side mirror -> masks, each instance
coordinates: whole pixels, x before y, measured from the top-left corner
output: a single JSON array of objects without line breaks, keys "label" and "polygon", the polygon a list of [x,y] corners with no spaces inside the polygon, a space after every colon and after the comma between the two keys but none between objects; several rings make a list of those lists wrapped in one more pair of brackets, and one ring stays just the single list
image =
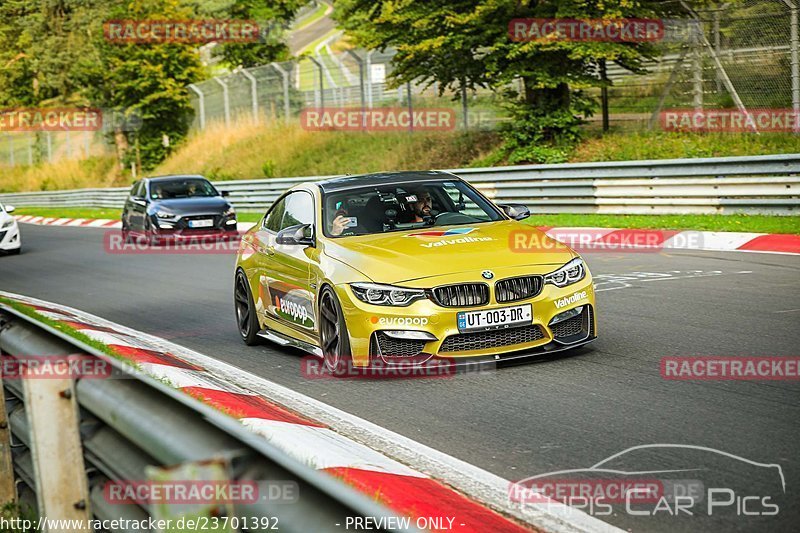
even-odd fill
[{"label": "side mirror", "polygon": [[13,213],[15,211],[15,207],[11,205],[6,205],[5,207],[5,211],[9,214]]},{"label": "side mirror", "polygon": [[276,244],[287,245],[314,246],[313,226],[309,224],[304,224],[290,227],[280,231],[277,235],[276,240]]},{"label": "side mirror", "polygon": [[138,204],[136,205],[144,206],[148,203],[146,199],[142,197],[132,197],[131,199],[133,203]]},{"label": "side mirror", "polygon": [[223,191],[225,190],[219,192],[222,197],[226,197],[230,196],[230,192],[228,191]]},{"label": "side mirror", "polygon": [[522,204],[506,204],[498,206],[505,212],[506,215],[515,220],[522,220],[532,216],[528,207]]}]

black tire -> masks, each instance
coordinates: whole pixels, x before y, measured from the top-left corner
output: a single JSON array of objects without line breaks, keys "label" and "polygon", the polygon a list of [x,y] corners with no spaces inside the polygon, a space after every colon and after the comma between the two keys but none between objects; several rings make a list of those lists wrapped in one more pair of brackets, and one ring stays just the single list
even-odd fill
[{"label": "black tire", "polygon": [[122,223],[121,233],[124,245],[125,244],[129,244],[132,242],[130,233],[130,229],[126,227],[124,220]]},{"label": "black tire", "polygon": [[258,335],[260,328],[256,314],[256,309],[245,273],[240,270],[237,274],[235,281],[234,294],[234,302],[237,326],[241,337],[246,345],[251,346],[259,344],[259,339]]},{"label": "black tire", "polygon": [[326,369],[334,376],[346,376],[352,368],[352,358],[350,344],[343,313],[337,296],[330,286],[325,286],[321,291],[319,300],[320,342]]}]

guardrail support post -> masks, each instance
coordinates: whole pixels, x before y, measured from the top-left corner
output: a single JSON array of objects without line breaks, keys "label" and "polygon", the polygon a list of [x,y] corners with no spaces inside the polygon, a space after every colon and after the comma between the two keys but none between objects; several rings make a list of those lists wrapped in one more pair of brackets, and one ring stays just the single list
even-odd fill
[{"label": "guardrail support post", "polygon": [[11,433],[5,403],[5,394],[4,394],[2,373],[0,373],[0,506],[16,501],[15,477],[13,467],[13,463],[11,451]]},{"label": "guardrail support post", "polygon": [[[88,510],[89,502],[88,482],[85,471],[79,431],[79,416],[73,380],[60,378],[52,379],[33,378],[23,380],[26,412],[30,429],[30,448],[33,460],[39,516],[50,518],[80,520],[86,523],[90,515]],[[68,375],[67,362],[63,360],[53,363],[55,375]]]},{"label": "guardrail support post", "polygon": [[350,49],[345,52],[352,57],[357,62],[359,71],[360,100],[362,119],[362,128],[366,129],[366,116],[365,112],[366,104],[365,81],[364,63],[363,59]]}]

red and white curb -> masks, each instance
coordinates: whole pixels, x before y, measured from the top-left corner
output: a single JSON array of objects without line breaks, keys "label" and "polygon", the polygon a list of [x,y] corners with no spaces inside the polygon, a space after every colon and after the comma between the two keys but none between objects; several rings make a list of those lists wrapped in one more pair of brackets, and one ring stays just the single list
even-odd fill
[{"label": "red and white curb", "polygon": [[[732,251],[800,254],[800,235],[727,232],[661,230],[600,228],[582,227],[551,227],[543,226],[538,228],[557,240],[570,244],[585,246],[599,248],[613,249],[624,252],[626,248],[635,248],[642,247],[634,245],[622,247],[616,244],[622,242],[647,243],[650,248],[681,250]],[[71,226],[111,228],[121,228],[120,220],[51,218],[28,216],[16,216],[18,222],[40,225]],[[239,223],[237,227],[239,231],[246,231],[255,225],[254,223]]]},{"label": "red and white curb", "polygon": [[238,420],[244,425],[299,461],[337,477],[369,496],[378,498],[393,511],[416,520],[439,520],[446,525],[453,519],[449,530],[464,532],[519,532],[537,530],[560,532],[597,531],[622,531],[581,511],[556,502],[515,504],[509,498],[510,482],[481,469],[280,385],[199,353],[161,339],[68,307],[28,297],[0,291],[0,295],[31,307],[44,316],[60,322],[105,345],[149,376],[156,378]]},{"label": "red and white curb", "polygon": [[[103,219],[64,218],[44,217],[25,215],[15,216],[18,222],[37,225],[77,227],[88,227],[112,229],[121,229],[122,225],[120,220]],[[255,225],[254,223],[238,223],[236,228],[240,231],[246,231]]]},{"label": "red and white curb", "polygon": [[75,227],[91,227],[114,228],[121,228],[121,223],[119,220],[102,219],[63,218],[46,217],[25,215],[15,216],[18,222],[39,225],[64,226]]}]

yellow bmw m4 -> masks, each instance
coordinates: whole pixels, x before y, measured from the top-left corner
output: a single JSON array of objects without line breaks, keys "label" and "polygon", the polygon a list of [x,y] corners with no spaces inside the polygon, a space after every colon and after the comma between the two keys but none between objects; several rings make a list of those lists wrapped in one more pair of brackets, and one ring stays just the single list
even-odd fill
[{"label": "yellow bmw m4", "polygon": [[251,346],[263,338],[320,356],[333,374],[345,367],[364,368],[373,365],[417,365],[443,359],[456,365],[510,360],[581,346],[596,338],[595,298],[590,270],[575,251],[520,220],[531,216],[527,207],[518,204],[496,205],[456,175],[444,172],[397,172],[344,177],[297,185],[282,195],[242,240],[236,263],[234,299],[238,328],[244,342]]}]

